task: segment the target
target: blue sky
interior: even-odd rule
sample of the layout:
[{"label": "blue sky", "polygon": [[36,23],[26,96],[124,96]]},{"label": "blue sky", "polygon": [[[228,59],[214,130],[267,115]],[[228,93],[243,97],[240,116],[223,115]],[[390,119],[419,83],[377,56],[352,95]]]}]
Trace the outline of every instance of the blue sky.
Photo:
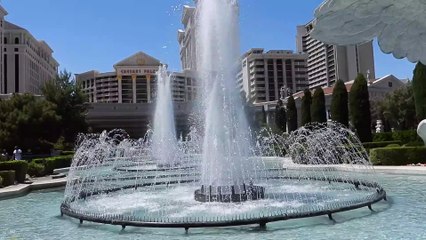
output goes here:
[{"label": "blue sky", "polygon": [[[180,70],[179,49],[177,41],[177,30],[182,27],[180,21],[182,5],[193,2],[188,0],[81,0],[2,0],[1,4],[10,13],[5,19],[27,29],[38,39],[43,39],[55,50],[54,56],[61,64],[60,69],[65,68],[73,73],[79,73],[94,69],[101,71],[111,71],[113,64],[138,51],[143,51],[168,64],[171,70]],[[312,19],[314,10],[323,0],[302,0],[298,1],[280,0],[240,0],[241,10],[241,52],[257,47],[268,49],[295,49],[296,26],[303,24]],[[411,78],[414,65],[406,60],[396,60],[392,56],[381,53],[379,49],[375,44],[376,75],[380,77],[388,74],[393,74],[401,78]]]}]

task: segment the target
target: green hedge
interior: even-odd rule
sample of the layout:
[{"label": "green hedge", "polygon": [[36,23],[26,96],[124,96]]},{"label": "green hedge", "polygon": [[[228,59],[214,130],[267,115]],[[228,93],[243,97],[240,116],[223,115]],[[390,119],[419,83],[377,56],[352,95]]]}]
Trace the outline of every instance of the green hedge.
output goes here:
[{"label": "green hedge", "polygon": [[385,147],[387,148],[397,148],[402,147],[398,144],[390,144]]},{"label": "green hedge", "polygon": [[401,142],[399,141],[384,141],[380,142],[369,142],[363,143],[364,148],[368,149],[381,148],[385,147],[392,144],[396,144],[401,145]]},{"label": "green hedge", "polygon": [[70,167],[72,161],[73,155],[63,155],[65,156],[60,156],[45,158],[35,159],[31,162],[37,163],[35,164],[40,164],[44,165],[45,169],[45,174],[52,174],[54,169]]},{"label": "green hedge", "polygon": [[370,150],[370,158],[373,164],[378,165],[392,165],[396,166],[421,163],[426,163],[426,147],[400,147],[398,148],[378,148]]},{"label": "green hedge", "polygon": [[26,176],[28,169],[28,164],[26,161],[16,160],[17,161],[12,161],[0,162],[0,171],[5,170],[13,170],[15,171],[16,179],[19,183],[24,183],[26,178]]},{"label": "green hedge", "polygon": [[384,133],[377,133],[373,135],[373,142],[395,141],[399,141],[403,144],[406,144],[412,142],[422,142],[421,138],[420,138],[415,130],[407,130],[405,131],[386,132]]},{"label": "green hedge", "polygon": [[425,146],[425,143],[423,142],[410,142],[406,144],[404,144],[404,147],[421,147]]},{"label": "green hedge", "polygon": [[62,156],[67,155],[68,156],[69,155],[73,155],[76,153],[73,151],[62,151],[61,154]]},{"label": "green hedge", "polygon": [[45,175],[45,166],[43,164],[39,164],[35,162],[31,162],[29,163],[28,174],[32,177],[41,177]]},{"label": "green hedge", "polygon": [[14,185],[15,181],[15,171],[13,170],[6,170],[4,171],[0,171],[0,176],[2,179],[2,186],[5,187],[12,185]]},{"label": "green hedge", "polygon": [[373,136],[373,142],[381,142],[392,141],[394,140],[392,134],[392,132],[384,132],[382,133],[374,133]]}]

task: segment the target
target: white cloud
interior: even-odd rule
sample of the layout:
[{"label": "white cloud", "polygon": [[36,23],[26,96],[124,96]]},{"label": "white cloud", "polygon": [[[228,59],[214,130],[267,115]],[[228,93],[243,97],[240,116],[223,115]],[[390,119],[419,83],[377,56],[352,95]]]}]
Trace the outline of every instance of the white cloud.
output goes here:
[{"label": "white cloud", "polygon": [[349,45],[362,43],[373,39],[377,37],[381,50],[386,53],[391,53],[397,58],[402,58],[407,57],[409,61],[414,62],[420,61],[426,65],[426,0],[327,0],[315,11],[316,25],[311,37],[327,43],[339,45]]}]

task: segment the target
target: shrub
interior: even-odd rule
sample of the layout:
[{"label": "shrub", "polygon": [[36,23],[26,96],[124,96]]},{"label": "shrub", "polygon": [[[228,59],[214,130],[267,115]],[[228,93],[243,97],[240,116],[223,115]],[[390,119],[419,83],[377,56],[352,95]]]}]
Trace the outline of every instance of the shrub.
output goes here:
[{"label": "shrub", "polygon": [[392,134],[392,132],[384,132],[382,133],[375,133],[373,136],[373,142],[379,142],[392,141],[394,140]]},{"label": "shrub", "polygon": [[293,132],[293,131],[297,130],[298,126],[297,108],[296,107],[295,101],[292,95],[288,98],[287,107],[287,112],[288,128],[289,132]]},{"label": "shrub", "polygon": [[348,93],[345,85],[343,81],[342,80],[338,80],[335,85],[333,90],[331,108],[331,116],[332,120],[340,123],[346,126],[348,126],[349,117],[348,102]]},{"label": "shrub", "polygon": [[302,126],[303,126],[311,122],[311,109],[312,99],[312,95],[309,89],[307,89],[304,91],[304,95],[302,99],[301,111],[302,115],[301,117],[302,119]]},{"label": "shrub", "polygon": [[426,163],[426,147],[399,147],[397,148],[380,148],[372,149],[370,153],[370,157],[373,164],[378,165],[402,165],[422,163]]},{"label": "shrub", "polygon": [[12,161],[0,162],[0,171],[3,170],[14,170],[15,172],[16,180],[20,183],[24,183],[26,178],[26,176],[28,169],[28,164],[26,161],[16,160],[14,161]]},{"label": "shrub", "polygon": [[325,97],[323,89],[321,87],[317,87],[313,95],[311,107],[311,121],[314,122],[321,122],[319,123],[327,122],[327,116],[325,102]]},{"label": "shrub", "polygon": [[387,148],[395,148],[402,147],[398,144],[390,144],[385,147]]},{"label": "shrub", "polygon": [[3,179],[0,175],[0,188],[3,187]]},{"label": "shrub", "polygon": [[62,156],[58,156],[40,159],[34,159],[33,162],[37,164],[43,164],[45,168],[45,174],[52,174],[54,169],[69,167],[71,166],[71,162],[73,157],[73,155],[66,155]]},{"label": "shrub", "polygon": [[61,155],[73,155],[76,153],[73,151],[63,151],[62,150]]},{"label": "shrub", "polygon": [[373,141],[374,142],[395,141],[399,141],[404,144],[412,142],[422,142],[421,138],[420,138],[415,130],[407,130],[405,131],[398,131],[392,132],[378,133],[374,134]]},{"label": "shrub", "polygon": [[2,181],[2,186],[6,187],[12,185],[14,185],[15,181],[15,171],[13,170],[6,170],[4,171],[0,171],[0,178],[1,176],[3,183]]},{"label": "shrub", "polygon": [[404,147],[421,147],[425,146],[424,142],[410,142],[406,144],[405,143]]},{"label": "shrub", "polygon": [[41,164],[34,162],[30,162],[28,166],[28,174],[33,177],[41,177],[45,175],[45,166],[42,164]]},{"label": "shrub", "polygon": [[405,144],[411,142],[420,142],[422,141],[415,130],[408,130],[406,131],[397,131],[392,133],[393,140],[398,141],[400,141]]},{"label": "shrub", "polygon": [[382,142],[369,142],[363,143],[364,148],[368,149],[381,148],[385,147],[392,144],[398,144],[398,146],[402,143],[399,141],[384,141]]},{"label": "shrub", "polygon": [[372,142],[371,120],[370,103],[369,99],[368,84],[366,79],[362,74],[358,74],[351,88],[349,96],[349,103],[350,119],[355,131],[361,142]]},{"label": "shrub", "polygon": [[413,83],[413,89],[415,101],[416,111],[416,113],[418,120],[422,120],[426,118],[426,66],[420,62],[418,62],[414,70]]}]

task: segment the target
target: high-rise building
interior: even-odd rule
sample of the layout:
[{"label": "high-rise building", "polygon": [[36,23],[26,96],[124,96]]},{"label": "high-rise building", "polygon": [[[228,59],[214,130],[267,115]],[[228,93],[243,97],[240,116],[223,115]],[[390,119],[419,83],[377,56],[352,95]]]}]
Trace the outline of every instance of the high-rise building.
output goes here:
[{"label": "high-rise building", "polygon": [[244,92],[247,100],[252,103],[257,103],[275,101],[292,93],[304,90],[308,86],[307,77],[307,69],[306,64],[307,58],[307,54],[303,54],[295,53],[290,50],[273,50],[266,52],[260,48],[254,48],[242,55],[242,70],[238,77],[238,85],[242,92]]},{"label": "high-rise building", "polygon": [[195,38],[196,24],[195,20],[196,8],[184,5],[183,12],[182,16],[181,21],[184,27],[184,30],[178,30],[178,40],[180,48],[180,54],[182,69],[196,70],[196,49]]},{"label": "high-rise building", "polygon": [[41,88],[45,82],[54,78],[57,73],[59,64],[52,56],[53,51],[46,42],[37,40],[28,30],[4,20],[4,16],[8,14],[0,5],[0,28],[1,42],[0,47],[1,51],[0,64],[0,94],[17,93],[26,93],[41,94]]},{"label": "high-rise building", "polygon": [[312,21],[305,25],[297,27],[297,35],[296,39],[297,43],[297,51],[307,53],[309,58],[307,62],[308,72],[309,88],[313,88],[327,86],[331,86],[338,79],[345,81],[349,81],[355,79],[360,72],[370,79],[375,79],[375,75],[374,56],[372,42],[370,42],[356,46],[338,46],[326,44],[312,38],[311,38],[310,34],[314,27],[314,22]]}]

